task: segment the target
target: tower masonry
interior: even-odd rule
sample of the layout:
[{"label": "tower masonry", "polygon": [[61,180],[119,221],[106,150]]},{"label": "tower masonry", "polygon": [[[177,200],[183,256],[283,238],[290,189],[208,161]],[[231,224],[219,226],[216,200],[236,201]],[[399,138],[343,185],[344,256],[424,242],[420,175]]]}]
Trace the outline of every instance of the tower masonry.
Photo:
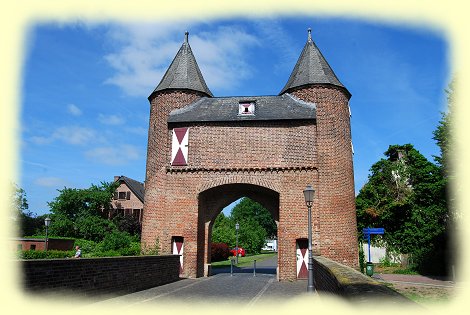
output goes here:
[{"label": "tower masonry", "polygon": [[212,225],[223,208],[241,197],[249,197],[269,210],[278,226],[278,276],[280,280],[293,280],[306,277],[308,221],[303,191],[308,183],[316,189],[312,211],[313,233],[313,252],[352,267],[358,268],[358,256],[349,101],[351,94],[339,80],[313,41],[309,30],[306,44],[285,86],[277,96],[214,97],[206,84],[190,46],[187,32],[182,45],[159,84],[149,97],[150,113],[142,234],[142,248],[153,248],[157,242],[161,253],[181,255],[181,275],[188,277],[207,276],[210,272],[210,249]]}]

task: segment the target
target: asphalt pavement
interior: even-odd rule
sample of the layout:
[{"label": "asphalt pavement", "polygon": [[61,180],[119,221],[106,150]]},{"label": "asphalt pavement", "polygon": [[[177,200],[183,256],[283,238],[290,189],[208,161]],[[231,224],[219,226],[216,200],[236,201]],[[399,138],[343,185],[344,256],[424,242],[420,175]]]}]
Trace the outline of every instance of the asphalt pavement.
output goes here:
[{"label": "asphalt pavement", "polygon": [[214,275],[209,277],[192,279],[183,279],[179,281],[145,290],[109,299],[95,303],[95,305],[114,306],[127,308],[139,305],[151,305],[155,303],[182,303],[187,304],[203,302],[216,302],[220,304],[233,305],[236,301],[245,307],[250,307],[259,303],[271,303],[279,301],[284,302],[294,298],[306,295],[307,281],[300,280],[291,282],[287,281],[279,282],[276,277],[277,256],[257,263],[256,276],[253,272],[253,266],[243,267],[236,267],[231,275],[230,268],[217,269]]}]

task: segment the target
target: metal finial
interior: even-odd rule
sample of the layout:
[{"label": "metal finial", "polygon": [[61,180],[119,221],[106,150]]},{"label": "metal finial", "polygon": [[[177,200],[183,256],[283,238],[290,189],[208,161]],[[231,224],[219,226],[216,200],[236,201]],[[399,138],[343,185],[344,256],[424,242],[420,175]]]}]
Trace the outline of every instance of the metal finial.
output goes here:
[{"label": "metal finial", "polygon": [[185,33],[185,43],[188,43],[188,39],[189,33],[187,30]]},{"label": "metal finial", "polygon": [[312,29],[310,28],[308,28],[308,41],[311,41],[312,39],[311,33]]}]

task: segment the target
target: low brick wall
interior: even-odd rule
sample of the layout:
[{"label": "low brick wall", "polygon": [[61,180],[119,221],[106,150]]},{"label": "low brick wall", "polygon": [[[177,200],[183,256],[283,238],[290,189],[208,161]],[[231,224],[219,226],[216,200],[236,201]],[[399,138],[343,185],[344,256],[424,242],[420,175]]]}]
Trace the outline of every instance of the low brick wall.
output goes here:
[{"label": "low brick wall", "polygon": [[46,293],[50,292],[71,293],[88,296],[100,294],[109,295],[129,293],[150,288],[179,280],[179,255],[163,255],[161,256],[143,256],[95,258],[27,260],[21,260],[23,274],[23,286],[27,292],[37,292]]},{"label": "low brick wall", "polygon": [[392,302],[401,303],[412,303],[410,300],[393,290],[373,279],[349,267],[320,256],[314,256],[314,272],[315,286],[318,291],[328,292],[332,294],[341,296],[350,300],[362,302],[366,302],[376,298],[386,299]]}]

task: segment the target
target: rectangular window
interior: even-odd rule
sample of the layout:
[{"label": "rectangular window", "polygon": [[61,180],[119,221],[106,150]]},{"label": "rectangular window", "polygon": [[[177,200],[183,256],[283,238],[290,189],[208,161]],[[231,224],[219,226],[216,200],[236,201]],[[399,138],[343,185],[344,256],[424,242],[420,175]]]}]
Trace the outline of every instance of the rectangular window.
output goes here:
[{"label": "rectangular window", "polygon": [[30,246],[30,250],[35,250],[36,249],[36,245],[35,244],[31,244]]},{"label": "rectangular window", "polygon": [[238,115],[254,115],[255,111],[255,102],[251,101],[247,101],[243,102],[239,102],[239,111]]},{"label": "rectangular window", "polygon": [[184,166],[188,164],[189,129],[190,128],[174,128],[172,134],[172,145],[171,166]]},{"label": "rectangular window", "polygon": [[126,192],[119,192],[119,197],[117,197],[121,200],[127,199],[126,198]]}]

